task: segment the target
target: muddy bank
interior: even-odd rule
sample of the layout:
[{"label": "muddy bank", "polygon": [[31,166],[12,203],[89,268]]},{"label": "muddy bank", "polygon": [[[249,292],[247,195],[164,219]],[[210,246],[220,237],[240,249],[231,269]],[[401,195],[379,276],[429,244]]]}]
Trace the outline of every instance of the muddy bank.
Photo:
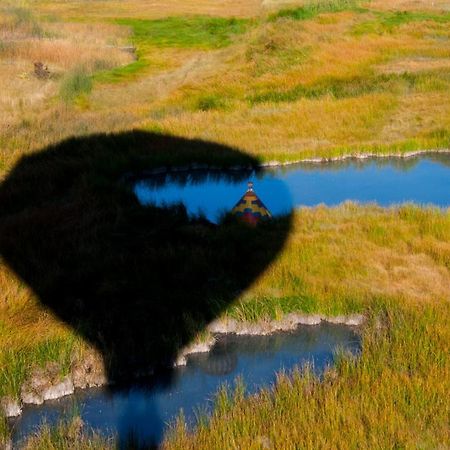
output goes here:
[{"label": "muddy bank", "polygon": [[[74,393],[76,389],[83,389],[107,385],[110,381],[106,375],[106,370],[101,355],[91,350],[73,362],[70,373],[62,378],[60,368],[57,363],[50,362],[43,368],[35,368],[21,388],[20,399],[15,399],[8,397],[0,398],[0,405],[6,417],[16,417],[22,414],[22,406],[28,404],[40,405],[46,401],[60,398]],[[217,319],[208,325],[207,330],[210,334],[206,340],[188,345],[180,351],[177,357],[172,363],[174,367],[186,365],[188,355],[209,352],[215,344],[217,336],[225,334],[234,334],[244,336],[264,336],[283,331],[287,332],[295,330],[298,326],[313,326],[325,322],[350,326],[361,326],[365,320],[365,316],[361,314],[354,314],[346,316],[325,316],[317,314],[303,314],[291,313],[286,315],[280,320],[263,320],[256,322],[243,322],[228,318]],[[130,378],[137,378],[152,375],[152,369],[138,373],[130,374]]]}]

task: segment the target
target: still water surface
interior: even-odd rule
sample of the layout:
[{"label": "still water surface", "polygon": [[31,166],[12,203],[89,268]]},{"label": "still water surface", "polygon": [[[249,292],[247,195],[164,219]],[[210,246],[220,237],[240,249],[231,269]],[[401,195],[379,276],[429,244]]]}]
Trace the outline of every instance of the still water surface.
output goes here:
[{"label": "still water surface", "polygon": [[273,215],[287,214],[295,207],[323,204],[331,206],[350,200],[364,203],[375,202],[382,206],[413,202],[421,205],[450,206],[450,154],[434,154],[408,158],[378,158],[316,164],[306,163],[252,171],[192,171],[187,173],[176,172],[140,179],[134,184],[134,192],[142,205],[158,205],[183,203],[191,215],[202,213],[212,222],[219,222],[222,214],[230,211],[245,191],[249,180],[253,181],[256,193]]},{"label": "still water surface", "polygon": [[98,388],[78,391],[75,395],[46,403],[41,406],[30,406],[25,408],[22,416],[12,422],[16,446],[44,421],[49,424],[55,424],[62,418],[73,413],[74,408],[80,412],[82,419],[88,427],[92,427],[107,435],[114,433],[123,444],[132,433],[143,442],[161,442],[168,423],[173,422],[182,407],[188,425],[194,426],[198,411],[211,412],[214,397],[220,386],[226,383],[232,387],[237,377],[242,377],[248,394],[273,384],[279,371],[291,371],[297,366],[312,364],[316,373],[320,375],[326,367],[332,364],[336,350],[341,349],[357,354],[360,350],[360,338],[352,327],[328,324],[322,324],[317,326],[301,326],[296,331],[256,337],[246,336],[222,335],[210,353],[190,355],[186,366],[174,369],[170,376],[162,377],[125,389]]}]

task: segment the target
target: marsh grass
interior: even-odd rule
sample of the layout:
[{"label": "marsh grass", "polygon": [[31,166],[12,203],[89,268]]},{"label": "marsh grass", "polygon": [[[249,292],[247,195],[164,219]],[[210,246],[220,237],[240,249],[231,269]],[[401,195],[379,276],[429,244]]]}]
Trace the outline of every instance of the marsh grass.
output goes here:
[{"label": "marsh grass", "polygon": [[[205,14],[154,19],[140,19],[134,14],[124,18],[108,19],[108,24],[69,24],[45,22],[46,27],[66,38],[105,43],[103,33],[123,44],[128,37],[136,48],[136,61],[118,49],[93,49],[91,45],[72,58],[73,46],[64,46],[60,41],[42,39],[32,45],[6,45],[5,58],[42,60],[48,55],[55,64],[63,66],[68,80],[77,67],[84,66],[93,82],[91,94],[77,92],[89,83],[67,82],[66,94],[58,96],[58,86],[52,87],[29,81],[12,82],[27,69],[18,69],[4,74],[6,98],[0,97],[3,107],[0,159],[0,166],[4,172],[23,154],[72,135],[82,135],[99,131],[115,131],[137,127],[190,137],[211,139],[244,149],[262,160],[289,161],[312,157],[331,157],[354,153],[402,153],[410,150],[444,148],[449,146],[448,136],[438,131],[448,129],[449,91],[448,67],[444,64],[448,54],[448,33],[445,13],[411,10],[405,15],[372,9],[359,13],[349,2],[311,2],[302,6],[317,10],[349,8],[343,13],[335,12],[301,21],[289,19],[272,20],[263,15],[252,19],[209,17]],[[354,27],[370,22],[383,23],[404,21],[404,26],[395,26],[392,33],[354,35]],[[53,95],[72,108],[50,101]],[[398,64],[402,71],[383,73]],[[93,31],[103,31],[98,37]],[[108,87],[103,83],[116,83]]]},{"label": "marsh grass", "polygon": [[[319,313],[331,315],[348,314],[378,308],[390,298],[400,302],[435,302],[448,296],[450,255],[447,244],[450,240],[450,214],[437,209],[423,209],[416,206],[406,206],[385,210],[378,207],[347,204],[342,207],[303,209],[296,212],[289,240],[277,260],[233,303],[228,305],[217,288],[209,306],[219,312],[239,320],[256,321],[263,319],[278,319],[289,312]],[[1,354],[0,395],[18,396],[21,384],[32,367],[43,366],[50,361],[57,361],[63,375],[68,373],[73,356],[84,347],[76,331],[60,333],[58,322],[50,318],[41,325],[35,323],[33,333],[40,337],[33,343],[23,344],[24,338],[30,331],[26,312],[33,300],[24,298],[23,304],[10,319],[3,314],[4,335],[0,337],[9,348]],[[10,288],[13,279],[5,279],[2,286],[6,293]]]},{"label": "marsh grass", "polygon": [[91,91],[93,86],[93,83],[90,72],[89,74],[86,69],[82,67],[79,67],[70,72],[66,74],[61,83],[59,94],[62,99],[65,103],[72,103],[78,98],[84,95],[88,95]]},{"label": "marsh grass", "polygon": [[202,111],[207,111],[220,109],[224,109],[227,105],[225,99],[218,95],[206,95],[199,97],[195,104],[195,109]]},{"label": "marsh grass", "polygon": [[114,448],[114,441],[113,437],[107,438],[101,436],[92,430],[87,430],[80,416],[75,416],[62,420],[54,427],[44,424],[39,431],[39,432],[27,439],[22,448],[25,450],[102,450],[109,448]]},{"label": "marsh grass", "polygon": [[33,368],[38,367],[44,368],[48,362],[56,362],[59,366],[61,378],[70,372],[72,360],[76,352],[81,347],[76,345],[76,338],[74,334],[70,334],[64,338],[54,339],[46,339],[39,341],[34,345],[30,345],[20,348],[10,348],[2,352],[0,356],[0,396],[10,396],[14,398],[19,398],[21,386],[29,375]]},{"label": "marsh grass", "polygon": [[[259,449],[269,445],[275,448],[327,448],[331,442],[338,448],[407,447],[445,448],[449,442],[447,393],[450,388],[449,328],[450,310],[448,302],[403,304],[391,299],[385,299],[367,309],[368,322],[362,331],[362,350],[357,357],[341,352],[335,354],[335,363],[319,379],[308,366],[285,373],[280,373],[274,386],[263,389],[255,395],[247,396],[243,380],[237,379],[233,386],[225,385],[217,392],[212,417],[201,415],[195,430],[188,429],[182,412],[174,422],[162,445],[162,449],[197,449],[228,448],[231,441],[236,448]],[[28,448],[72,448],[67,438],[74,435],[70,428],[58,426],[53,429],[46,427],[28,441]],[[78,426],[76,434],[81,450],[98,441],[90,433],[83,434]],[[102,439],[103,448],[114,448],[114,440]],[[67,447],[53,447],[62,441]]]},{"label": "marsh grass", "polygon": [[10,434],[10,430],[5,417],[3,417],[3,414],[0,410],[0,448],[7,448],[7,443],[9,440]]},{"label": "marsh grass", "polygon": [[295,102],[302,98],[311,99],[318,99],[325,96],[329,96],[335,99],[339,99],[355,97],[376,93],[385,93],[389,92],[395,94],[409,92],[421,92],[445,90],[450,82],[450,74],[446,73],[433,72],[411,73],[404,72],[400,74],[386,74],[362,76],[346,79],[325,79],[309,86],[300,85],[288,90],[272,90],[252,95],[247,98],[251,105],[268,102],[274,103],[287,102]]},{"label": "marsh grass", "polygon": [[448,344],[449,331],[446,325],[450,313],[449,304],[405,306],[392,303],[388,301],[369,314],[371,322],[363,332],[363,348],[358,358],[339,354],[335,366],[329,369],[321,380],[314,376],[308,369],[279,376],[274,390],[266,389],[246,400],[242,395],[223,390],[218,394],[218,404],[209,423],[203,423],[191,434],[180,422],[163,447],[167,449],[212,448],[226,448],[230,441],[238,448],[259,449],[265,441],[275,448],[327,448],[331,441],[336,448],[370,448],[374,446],[382,448],[420,446],[436,448],[447,445],[450,438],[447,426],[448,403],[445,393],[450,388],[447,374],[449,369]]},{"label": "marsh grass", "polygon": [[419,22],[432,22],[440,24],[448,24],[450,21],[450,14],[446,13],[442,14],[436,14],[427,12],[405,11],[396,11],[392,12],[376,12],[375,14],[376,18],[359,23],[353,27],[352,33],[357,36],[362,36],[368,34],[374,34],[381,35],[387,33],[392,33],[396,31],[398,27],[412,23]]},{"label": "marsh grass", "polygon": [[6,23],[0,24],[0,30],[3,29],[12,35],[25,33],[33,37],[41,38],[46,34],[32,10],[26,7],[20,6],[15,6],[13,7],[0,8],[0,12],[5,12],[9,19]]},{"label": "marsh grass", "polygon": [[149,20],[127,19],[118,19],[116,22],[121,25],[130,27],[133,31],[133,40],[140,46],[144,47],[148,45],[152,45],[160,47],[181,47],[220,48],[229,45],[232,41],[233,36],[241,34],[245,32],[249,24],[248,20],[233,18],[220,18],[210,17],[195,16],[191,17],[170,17],[166,19]]},{"label": "marsh grass", "polygon": [[335,13],[348,10],[352,11],[358,9],[362,2],[359,0],[307,0],[302,7],[281,9],[281,10],[269,16],[269,20],[274,21],[280,19],[307,20],[311,19],[320,14],[327,13]]}]

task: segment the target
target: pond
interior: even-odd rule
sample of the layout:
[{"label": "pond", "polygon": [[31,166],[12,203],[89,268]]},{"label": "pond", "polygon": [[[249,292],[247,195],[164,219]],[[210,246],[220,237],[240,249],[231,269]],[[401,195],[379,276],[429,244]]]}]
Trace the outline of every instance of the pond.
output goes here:
[{"label": "pond", "polygon": [[268,336],[253,336],[219,335],[217,343],[209,353],[194,354],[189,357],[186,366],[176,368],[166,377],[160,377],[126,388],[100,388],[78,391],[72,396],[47,402],[40,406],[26,406],[21,417],[11,421],[14,442],[17,446],[44,421],[51,425],[73,413],[74,408],[79,411],[85,424],[107,435],[114,433],[123,445],[131,434],[143,443],[157,443],[161,441],[169,423],[173,421],[183,408],[187,425],[193,427],[199,412],[208,413],[212,410],[214,397],[221,385],[234,386],[236,378],[240,376],[246,387],[246,392],[250,394],[273,384],[279,371],[291,371],[306,364],[311,365],[318,376],[333,362],[337,349],[357,354],[360,350],[360,338],[356,330],[348,326],[323,323],[315,326],[300,326],[296,331],[276,333]]},{"label": "pond", "polygon": [[305,163],[276,167],[264,168],[260,170],[234,170],[225,171],[200,169],[188,171],[174,171],[142,178],[137,180],[134,185],[134,192],[142,205],[171,205],[183,202],[188,213],[194,215],[201,213],[211,222],[219,222],[223,214],[231,211],[246,190],[248,181],[252,181],[257,195],[273,216],[289,213],[295,207],[323,204],[331,206],[350,200],[363,203],[375,202],[382,206],[387,206],[410,202],[422,205],[434,205],[440,207],[450,207],[450,154],[435,154],[405,158],[374,158],[362,160],[350,159],[339,162],[321,163]]}]

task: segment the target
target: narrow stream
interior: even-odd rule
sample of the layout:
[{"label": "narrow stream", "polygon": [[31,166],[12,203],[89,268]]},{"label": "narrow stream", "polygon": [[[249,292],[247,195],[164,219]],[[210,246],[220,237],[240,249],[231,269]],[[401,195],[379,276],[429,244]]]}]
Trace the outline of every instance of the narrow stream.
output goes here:
[{"label": "narrow stream", "polygon": [[189,213],[193,215],[201,213],[209,220],[216,223],[220,221],[221,215],[230,211],[245,191],[249,180],[254,181],[254,190],[273,216],[284,214],[296,207],[323,204],[331,206],[350,200],[365,203],[375,202],[382,206],[387,206],[409,202],[424,205],[434,205],[440,207],[450,207],[450,154],[432,154],[408,158],[375,158],[363,160],[351,159],[340,162],[322,163],[318,164],[306,163],[263,169],[259,171],[228,171],[200,170],[185,172],[175,172],[139,179],[134,186],[134,191],[142,205],[157,205],[183,203]]},{"label": "narrow stream", "polygon": [[17,447],[23,439],[38,428],[44,422],[51,425],[72,414],[74,410],[79,412],[85,424],[107,435],[116,434],[120,442],[125,443],[131,434],[143,443],[160,443],[169,423],[173,422],[182,408],[187,424],[192,427],[199,412],[208,413],[212,410],[215,395],[222,384],[233,387],[238,376],[246,385],[246,392],[250,394],[273,384],[279,371],[290,371],[305,364],[311,364],[315,372],[320,375],[326,367],[333,363],[335,352],[339,349],[357,354],[360,349],[360,338],[354,328],[340,325],[322,324],[315,326],[301,326],[296,331],[256,337],[229,335],[221,335],[211,352],[191,355],[186,366],[174,369],[170,376],[157,378],[128,388],[100,388],[77,391],[74,395],[53,401],[49,401],[40,406],[25,406],[22,416],[11,421],[14,442]]}]

